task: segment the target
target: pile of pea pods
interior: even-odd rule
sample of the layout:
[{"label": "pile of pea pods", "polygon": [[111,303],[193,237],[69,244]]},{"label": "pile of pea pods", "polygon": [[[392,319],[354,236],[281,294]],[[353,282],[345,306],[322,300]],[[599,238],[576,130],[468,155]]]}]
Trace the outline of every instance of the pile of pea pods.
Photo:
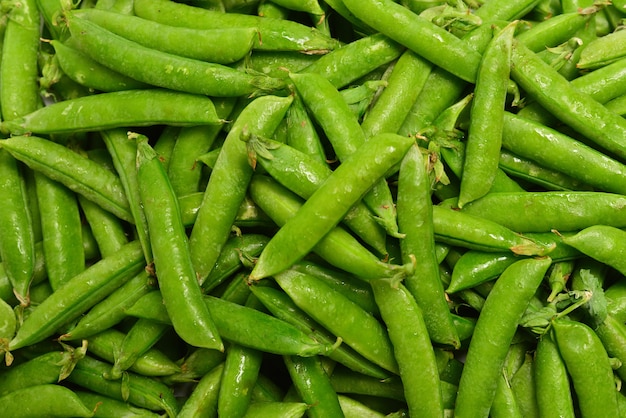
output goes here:
[{"label": "pile of pea pods", "polygon": [[626,0],[3,0],[0,5],[0,398],[0,417],[19,417],[483,417],[626,417],[626,172]]}]

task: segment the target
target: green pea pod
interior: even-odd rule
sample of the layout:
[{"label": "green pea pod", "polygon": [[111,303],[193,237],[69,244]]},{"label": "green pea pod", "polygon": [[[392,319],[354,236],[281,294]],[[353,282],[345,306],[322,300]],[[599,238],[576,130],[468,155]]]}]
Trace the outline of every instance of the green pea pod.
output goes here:
[{"label": "green pea pod", "polygon": [[441,398],[441,385],[434,353],[422,311],[410,292],[401,283],[394,287],[388,280],[373,280],[371,284],[384,321],[387,327],[402,381],[409,410],[410,416],[443,416],[443,402]]},{"label": "green pea pod", "polygon": [[[298,211],[274,236],[261,254],[250,276],[251,280],[258,280],[286,269],[303,257],[332,229],[336,226],[354,204],[359,201],[374,184],[394,165],[399,162],[414,141],[410,138],[406,138],[395,134],[381,134],[365,143],[336,169]],[[284,252],[283,248],[290,248],[289,253]]]},{"label": "green pea pod", "polygon": [[620,367],[615,370],[616,374],[623,379],[626,377],[626,326],[611,315],[607,315],[603,323],[602,323],[594,330],[602,342],[609,355],[613,358],[618,359],[621,363]]},{"label": "green pea pod", "polygon": [[91,21],[116,34],[145,46],[159,50],[195,59],[222,64],[231,64],[245,57],[250,51],[259,34],[255,27],[241,28],[235,27],[226,29],[204,30],[177,27],[160,23],[134,16],[90,8],[84,8],[74,13],[74,15]]},{"label": "green pea pod", "polygon": [[609,64],[626,57],[626,50],[622,46],[626,38],[626,34],[619,30],[598,38],[589,43],[584,49],[576,66],[581,69],[595,69]]},{"label": "green pea pod", "polygon": [[618,281],[606,288],[604,293],[608,303],[607,312],[622,322],[626,322],[626,284],[622,281]]},{"label": "green pea pod", "polygon": [[555,230],[560,232],[577,231],[593,225],[602,224],[620,228],[626,226],[626,212],[622,209],[626,203],[626,199],[623,195],[603,192],[583,192],[535,192],[513,193],[496,193],[488,195],[465,206],[463,212],[488,219],[520,233],[533,232],[548,232]]},{"label": "green pea pod", "polygon": [[133,241],[109,257],[102,259],[68,281],[43,302],[25,319],[14,338],[9,342],[9,349],[14,350],[44,340],[52,335],[62,326],[75,319],[139,272],[144,266],[139,242]]},{"label": "green pea pod", "polygon": [[605,417],[619,417],[613,371],[607,353],[600,340],[591,328],[580,322],[563,319],[558,319],[551,323],[557,345],[572,381],[582,416]]},{"label": "green pea pod", "polygon": [[[134,3],[134,11],[137,16],[171,25],[194,28],[211,29],[242,27],[253,27],[258,28],[260,35],[258,40],[254,47],[268,50],[291,51],[299,51],[314,54],[325,53],[341,45],[338,41],[306,26],[289,20],[273,19],[265,19],[258,16],[251,16],[238,13],[224,13],[181,4],[172,4],[168,1],[160,0],[156,2],[140,0]],[[292,36],[284,37],[284,33],[288,33]]]},{"label": "green pea pod", "polygon": [[0,387],[0,396],[28,387],[45,384],[55,384],[65,379],[73,370],[77,362],[81,360],[84,356],[86,351],[86,344],[78,348],[63,345],[63,351],[57,350],[38,355],[12,367],[2,372],[2,377]]},{"label": "green pea pod", "polygon": [[163,377],[162,381],[168,385],[179,383],[188,383],[198,380],[224,361],[225,357],[225,353],[216,350],[204,348],[197,348],[184,358],[184,359],[180,365],[180,372],[167,376]]},{"label": "green pea pod", "polygon": [[81,195],[77,195],[79,204],[93,238],[97,247],[99,255],[104,258],[116,252],[129,241],[123,221],[109,211],[104,209],[96,203],[88,199]]},{"label": "green pea pod", "polygon": [[200,416],[209,418],[218,416],[218,398],[220,390],[220,385],[223,373],[224,365],[220,364],[211,371],[202,377],[182,406],[177,416],[183,418]]},{"label": "green pea pod", "polygon": [[498,376],[503,366],[506,354],[522,316],[530,300],[538,288],[552,261],[548,256],[544,258],[521,260],[508,267],[498,280],[489,294],[482,309],[470,343],[457,397],[456,412],[458,416],[480,416],[487,417],[497,386]]},{"label": "green pea pod", "polygon": [[204,192],[203,199],[189,238],[189,247],[194,267],[202,282],[214,267],[219,255],[231,232],[231,228],[244,199],[253,171],[248,162],[246,146],[240,139],[242,133],[246,132],[264,136],[271,136],[283,119],[292,101],[290,97],[265,96],[252,100],[239,115],[231,128],[223,145]]},{"label": "green pea pod", "polygon": [[623,260],[626,249],[623,244],[626,235],[626,231],[613,227],[599,224],[584,229],[572,236],[563,238],[564,242],[596,260],[612,267],[623,273],[626,272],[626,265]]},{"label": "green pea pod", "polygon": [[102,376],[110,370],[110,364],[86,355],[76,366],[73,372],[68,376],[67,381],[86,389],[138,407],[148,409],[152,411],[165,411],[170,418],[175,417],[179,408],[173,393],[169,387],[154,379],[127,372],[122,380],[115,381],[106,379]]},{"label": "green pea pod", "polygon": [[398,368],[397,363],[393,355],[393,349],[387,333],[379,321],[370,314],[316,278],[294,270],[288,270],[274,276],[275,279],[281,287],[291,298],[297,306],[352,348],[364,357],[387,370],[397,372]]},{"label": "green pea pod", "polygon": [[38,171],[65,185],[70,189],[95,202],[121,219],[132,222],[133,220],[128,208],[128,202],[118,177],[98,164],[61,145],[45,139],[33,136],[14,136],[0,142],[2,148],[34,170]]},{"label": "green pea pod", "polygon": [[0,343],[4,348],[10,339],[12,339],[15,334],[17,327],[17,319],[14,311],[12,307],[8,303],[1,299],[0,300]]},{"label": "green pea pod", "polygon": [[398,219],[400,230],[406,236],[400,243],[403,263],[410,262],[413,256],[415,260],[415,272],[405,279],[405,285],[423,311],[423,317],[431,339],[439,343],[456,347],[460,347],[460,341],[451,319],[448,305],[444,294],[443,285],[439,276],[439,265],[436,258],[435,247],[435,236],[430,181],[421,151],[417,145],[413,145],[406,154],[400,165],[398,180],[397,205]]},{"label": "green pea pod", "polygon": [[343,414],[337,394],[333,387],[329,377],[323,366],[321,359],[317,356],[304,358],[295,356],[285,356],[284,361],[295,388],[300,397],[306,404],[311,405],[307,412],[307,416],[314,417],[341,417]]},{"label": "green pea pod", "polygon": [[6,395],[0,397],[0,401],[3,406],[3,416],[10,418],[24,418],[37,416],[60,417],[65,417],[69,416],[78,417],[92,417],[94,413],[93,410],[88,409],[72,390],[60,385],[50,384],[45,384],[24,388]]},{"label": "green pea pod", "polygon": [[367,395],[382,398],[386,400],[393,400],[405,402],[404,391],[402,383],[398,376],[393,376],[383,380],[351,371],[344,368],[336,367],[331,374],[331,382],[335,390],[338,394]]},{"label": "green pea pod", "polygon": [[83,403],[89,408],[95,411],[94,418],[116,416],[114,417],[137,418],[157,418],[161,416],[158,413],[142,408],[132,406],[127,403],[99,394],[82,390],[75,390],[74,392]]},{"label": "green pea pod", "polygon": [[[143,137],[137,142],[137,179],[139,186],[139,191],[148,228],[158,283],[166,308],[178,335],[192,345],[223,350],[223,344],[213,322],[209,311],[203,302],[201,289],[198,282],[190,253],[187,235],[182,222],[177,198],[171,188],[167,175],[154,150],[147,142],[147,138]],[[166,231],[167,235],[160,237],[160,231]]]},{"label": "green pea pod", "polygon": [[[155,347],[151,347],[136,358],[128,370],[144,376],[168,376],[180,371],[181,369],[161,351]],[[122,348],[126,334],[113,328],[111,328],[92,336],[87,339],[89,350],[92,353],[110,363],[114,363],[118,354]],[[106,377],[111,377],[109,370]]]},{"label": "green pea pod", "polygon": [[263,402],[255,402],[251,403],[243,418],[270,418],[278,416],[286,418],[298,418],[303,417],[308,409],[308,405],[301,402],[290,402],[268,401]]},{"label": "green pea pod", "polygon": [[526,354],[524,362],[511,378],[510,383],[512,392],[516,400],[523,417],[540,417],[536,391],[535,364],[532,354]]}]

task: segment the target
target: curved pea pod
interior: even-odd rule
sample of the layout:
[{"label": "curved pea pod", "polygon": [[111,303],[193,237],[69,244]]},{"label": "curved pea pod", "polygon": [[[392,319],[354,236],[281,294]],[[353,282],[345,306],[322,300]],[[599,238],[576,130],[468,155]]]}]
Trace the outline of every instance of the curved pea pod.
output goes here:
[{"label": "curved pea pod", "polygon": [[[304,25],[292,21],[270,18],[270,19],[236,13],[226,13],[207,10],[197,7],[171,4],[167,1],[160,0],[156,2],[141,0],[133,4],[135,15],[167,24],[186,27],[210,29],[241,27],[257,27],[260,33],[260,38],[253,48],[284,51],[299,51],[311,54],[325,53],[341,45],[338,41]],[[288,33],[292,36],[284,37],[284,33]]]},{"label": "curved pea pod", "polygon": [[205,96],[179,92],[163,89],[140,89],[103,93],[54,103],[14,120],[1,122],[0,130],[17,135],[28,133],[50,134],[55,133],[90,131],[130,126],[144,126],[162,124],[181,125],[220,124],[224,121],[217,116],[212,100]]},{"label": "curved pea pod", "polygon": [[297,306],[352,348],[364,357],[383,368],[395,373],[399,370],[393,353],[393,349],[388,334],[380,322],[370,314],[316,278],[306,274],[290,269],[274,276],[274,278],[285,292],[289,295]]},{"label": "curved pea pod", "polygon": [[99,394],[83,390],[75,390],[74,392],[85,405],[95,411],[94,418],[116,417],[133,418],[158,418],[162,416],[155,412],[143,408],[139,408],[128,404],[128,403]]},{"label": "curved pea pod", "polygon": [[595,331],[598,337],[602,342],[608,354],[613,358],[618,359],[621,363],[620,367],[615,370],[615,373],[622,379],[626,378],[626,325],[611,315],[607,315],[604,321],[596,327]]},{"label": "curved pea pod", "polygon": [[134,241],[123,247],[116,253],[99,261],[71,279],[64,284],[45,300],[25,319],[14,338],[9,342],[9,349],[12,350],[42,341],[51,336],[62,326],[75,319],[132,277],[144,267],[143,255],[139,243]]},{"label": "curved pea pod", "polygon": [[175,417],[179,408],[177,402],[171,389],[155,379],[127,372],[123,380],[114,381],[106,379],[102,376],[111,369],[109,364],[86,355],[77,365],[73,371],[68,377],[67,381],[94,392],[122,401],[127,402],[135,406],[153,411],[165,411],[169,417]]},{"label": "curved pea pod", "polygon": [[623,281],[618,281],[606,288],[604,294],[607,300],[607,312],[622,322],[626,322],[626,283]]},{"label": "curved pea pod", "polygon": [[[394,134],[380,134],[363,144],[337,168],[303,205],[292,218],[288,220],[272,238],[260,256],[250,275],[251,280],[258,280],[286,269],[303,257],[330,231],[337,225],[355,203],[359,201],[377,181],[383,178],[386,172],[401,160],[414,140]],[[289,254],[282,250],[289,247]]]},{"label": "curved pea pod", "polygon": [[17,327],[17,320],[16,315],[12,307],[7,302],[0,298],[0,346],[4,348],[10,339],[12,339],[15,334]]},{"label": "curved pea pod", "polygon": [[[374,279],[384,277],[402,277],[409,271],[408,267],[384,262],[380,260],[354,237],[341,227],[335,227],[313,248],[313,252],[323,257],[325,261],[332,265],[352,274],[364,280]],[[266,214],[272,218],[277,225],[283,225],[296,214],[302,205],[302,201],[295,195],[267,176],[255,175],[251,181],[249,190],[252,198]]]},{"label": "curved pea pod", "polygon": [[136,42],[147,47],[195,59],[222,64],[231,64],[245,57],[250,51],[259,35],[256,27],[236,27],[221,29],[205,30],[180,27],[167,25],[132,15],[126,15],[93,8],[84,8],[74,13],[74,15],[89,20],[110,31],[125,38]]},{"label": "curved pea pod", "polygon": [[624,274],[626,274],[626,263],[623,261],[626,254],[626,247],[624,244],[626,237],[626,231],[615,227],[599,224],[584,229],[572,236],[564,237],[563,240],[566,244],[575,248],[594,259],[614,268]]},{"label": "curved pea pod", "polygon": [[559,351],[564,361],[574,387],[578,405],[583,416],[596,417],[614,417],[619,416],[617,402],[616,391],[613,372],[608,355],[600,340],[591,328],[580,322],[563,319],[558,319],[552,322],[552,328]]},{"label": "curved pea pod", "polygon": [[598,37],[587,45],[580,54],[580,58],[576,66],[581,69],[595,69],[609,64],[626,57],[626,50],[623,46],[626,39],[626,33],[620,30],[618,30],[604,36]]},{"label": "curved pea pod", "polygon": [[263,402],[255,402],[251,403],[243,418],[270,418],[278,416],[286,418],[299,418],[304,416],[309,408],[307,404],[300,402],[290,402],[268,401]]},{"label": "curved pea pod", "polygon": [[486,251],[497,251],[508,250],[515,254],[522,255],[545,255],[554,249],[554,245],[547,246],[532,240],[494,221],[478,216],[440,206],[433,206],[433,219],[435,239],[450,244],[472,249]]},{"label": "curved pea pod", "polygon": [[74,368],[77,363],[85,356],[87,345],[83,343],[83,346],[76,348],[64,345],[62,351],[57,350],[38,355],[3,371],[0,375],[0,396],[22,389],[33,386],[47,384],[55,384],[67,378]]},{"label": "curved pea pod", "polygon": [[53,417],[90,417],[94,416],[94,411],[87,408],[72,390],[60,385],[50,384],[27,387],[0,397],[0,402],[3,406],[3,417],[12,418]]},{"label": "curved pea pod", "polygon": [[336,367],[331,374],[331,381],[333,386],[338,394],[351,394],[366,395],[383,398],[387,400],[405,401],[403,385],[399,377],[395,376],[382,380],[374,377],[360,374],[341,367]]},{"label": "curved pea pod", "polygon": [[176,417],[185,418],[199,417],[200,416],[209,418],[218,416],[218,398],[220,390],[220,386],[224,368],[224,364],[220,364],[208,373],[204,375],[193,389],[190,395],[185,401]]},{"label": "curved pea pod", "polygon": [[561,232],[581,230],[593,225],[602,224],[620,228],[626,226],[626,196],[612,193],[579,191],[581,192],[534,192],[512,193],[492,193],[464,206],[462,212],[488,219],[510,229],[521,233],[532,232],[548,232],[555,230]]},{"label": "curved pea pod", "polygon": [[33,136],[15,136],[0,141],[0,147],[6,150],[18,160],[22,161],[32,169],[41,172],[52,179],[62,183],[75,192],[94,202],[106,210],[126,221],[133,222],[125,193],[118,177],[92,160],[83,157],[77,153],[61,145],[45,139]]},{"label": "curved pea pod", "polygon": [[471,339],[464,368],[461,377],[455,410],[458,416],[488,416],[490,407],[496,392],[498,376],[502,369],[508,349],[511,344],[519,323],[531,299],[540,285],[552,261],[549,257],[535,259],[525,259],[512,264],[500,277],[489,294],[481,311]]}]

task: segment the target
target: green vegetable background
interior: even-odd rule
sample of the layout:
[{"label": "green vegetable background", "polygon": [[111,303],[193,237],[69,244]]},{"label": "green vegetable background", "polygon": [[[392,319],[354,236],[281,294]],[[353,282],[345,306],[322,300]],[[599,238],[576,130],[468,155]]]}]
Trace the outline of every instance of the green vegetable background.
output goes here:
[{"label": "green vegetable background", "polygon": [[432,418],[615,418],[626,417],[626,79],[626,1],[589,0],[1,0],[0,13],[0,416],[4,418],[71,417]]}]

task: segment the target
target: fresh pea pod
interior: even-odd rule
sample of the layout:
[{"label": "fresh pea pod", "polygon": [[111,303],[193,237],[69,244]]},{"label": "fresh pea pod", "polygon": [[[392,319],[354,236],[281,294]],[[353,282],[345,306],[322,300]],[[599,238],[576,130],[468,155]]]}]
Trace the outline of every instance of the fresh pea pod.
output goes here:
[{"label": "fresh pea pod", "polygon": [[69,416],[78,417],[93,417],[93,411],[87,408],[72,390],[60,385],[50,384],[45,384],[24,388],[0,397],[0,402],[3,406],[3,416],[9,418],[46,417],[65,417]]},{"label": "fresh pea pod", "polygon": [[602,342],[608,354],[613,358],[618,360],[622,363],[614,372],[623,380],[626,376],[626,325],[611,315],[608,315],[601,324],[596,327],[595,332]]},{"label": "fresh pea pod", "polygon": [[[360,200],[373,185],[394,165],[400,161],[414,140],[394,134],[381,134],[365,143],[353,154],[338,167],[306,202],[302,207],[279,231],[270,241],[260,256],[250,276],[251,280],[258,280],[286,269],[303,257],[343,218],[354,203]],[[288,255],[282,248],[291,248]]]},{"label": "fresh pea pod", "polygon": [[36,133],[43,134],[103,130],[118,127],[164,124],[179,125],[220,124],[224,121],[218,118],[213,103],[209,98],[193,94],[176,92],[163,89],[142,89],[103,93],[55,103],[13,120],[2,122],[0,130],[17,135],[28,133]]},{"label": "fresh pea pod", "polygon": [[626,263],[624,263],[624,254],[626,254],[626,248],[623,244],[626,237],[626,231],[613,227],[599,224],[588,227],[582,230],[575,235],[563,238],[564,242],[596,260],[601,262],[618,270],[623,274],[626,274]]},{"label": "fresh pea pod", "polygon": [[459,385],[456,407],[456,416],[480,416],[487,417],[497,386],[497,378],[518,325],[529,302],[541,283],[552,261],[548,256],[544,258],[521,260],[513,264],[502,274],[489,294],[482,309],[471,340],[462,376]]},{"label": "fresh pea pod", "polygon": [[9,344],[9,349],[14,350],[46,339],[53,335],[60,327],[75,319],[132,277],[144,266],[139,243],[134,241],[126,245],[116,253],[94,264],[65,283],[35,309],[27,318]]},{"label": "fresh pea pod", "polygon": [[189,397],[186,399],[179,412],[176,416],[183,418],[200,416],[209,418],[218,416],[218,398],[220,390],[220,385],[223,373],[224,365],[220,364],[211,371],[202,377],[192,391]]},{"label": "fresh pea pod", "polygon": [[95,411],[94,418],[118,417],[131,418],[157,418],[161,416],[157,413],[143,408],[139,408],[128,404],[128,403],[106,396],[84,390],[75,390],[74,392],[85,405]]},{"label": "fresh pea pod", "polygon": [[623,48],[624,40],[626,40],[626,33],[621,30],[617,30],[607,35],[599,37],[588,44],[581,53],[577,66],[580,69],[595,69],[609,64],[626,57],[626,49]]},{"label": "fresh pea pod", "polygon": [[[149,232],[152,251],[157,278],[166,308],[176,331],[185,341],[192,345],[223,350],[223,344],[214,324],[209,311],[202,300],[202,293],[191,258],[186,230],[183,226],[177,199],[169,183],[169,179],[154,150],[147,142],[147,138],[143,137],[137,141],[137,181]],[[167,235],[160,238],[159,231],[166,231]]]},{"label": "fresh pea pod", "polygon": [[552,322],[552,328],[559,351],[565,363],[568,372],[571,378],[577,398],[578,406],[583,416],[596,417],[614,417],[619,416],[617,402],[616,391],[613,374],[608,355],[600,340],[591,328],[580,322],[564,319],[558,319]]},{"label": "fresh pea pod", "polygon": [[12,154],[15,158],[25,163],[34,170],[39,171],[51,178],[62,183],[72,190],[95,202],[121,219],[132,222],[133,218],[129,211],[127,199],[118,177],[95,162],[82,156],[66,147],[45,139],[33,136],[15,136],[0,141],[0,147]]},{"label": "fresh pea pod", "polygon": [[270,418],[278,416],[285,418],[298,418],[303,417],[308,409],[308,405],[301,402],[290,402],[268,401],[263,402],[255,402],[251,403],[243,418]]}]

